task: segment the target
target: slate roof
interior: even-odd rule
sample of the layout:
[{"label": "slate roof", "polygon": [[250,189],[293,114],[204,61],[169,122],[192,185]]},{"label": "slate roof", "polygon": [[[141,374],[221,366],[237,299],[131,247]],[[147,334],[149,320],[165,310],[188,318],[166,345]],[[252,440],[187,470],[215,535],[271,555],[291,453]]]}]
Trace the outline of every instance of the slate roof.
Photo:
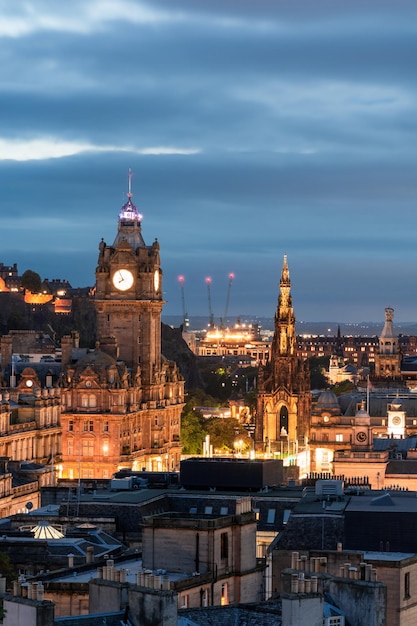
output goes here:
[{"label": "slate roof", "polygon": [[[46,387],[46,377],[51,374],[53,384],[58,380],[62,369],[62,364],[59,362],[50,361],[46,362],[19,361],[13,363],[13,369],[18,381],[24,369],[29,367],[34,370],[43,388]],[[10,363],[6,369],[6,377],[11,376],[11,365]]]},{"label": "slate roof", "polygon": [[54,619],[54,626],[103,626],[104,623],[107,626],[119,626],[122,624],[129,626],[133,623],[129,621],[123,621],[125,614],[125,610],[112,613],[106,613],[71,616],[59,617]]},{"label": "slate roof", "polygon": [[401,475],[417,475],[417,460],[394,460],[388,462],[385,473],[385,476],[394,474]]},{"label": "slate roof", "polygon": [[379,452],[394,449],[404,455],[406,455],[409,449],[417,448],[417,437],[413,436],[402,439],[385,437],[383,438],[375,438],[373,441],[373,447],[374,451]]},{"label": "slate roof", "polygon": [[[397,395],[396,391],[389,392],[371,392],[369,399],[369,415],[372,417],[387,417],[387,409],[389,404],[400,403],[408,418],[417,417],[417,394],[402,390]],[[342,414],[346,416],[350,416],[354,417],[356,413],[357,405],[366,399],[366,393],[354,392],[356,393],[345,394],[339,397],[339,403],[341,407]]]},{"label": "slate roof", "polygon": [[178,616],[188,618],[195,624],[199,626],[236,626],[236,624],[241,624],[247,626],[280,626],[282,622],[281,617],[281,602],[276,602],[270,604],[266,602],[253,605],[251,604],[232,605],[217,607],[208,607],[192,609],[182,609],[178,611]]}]

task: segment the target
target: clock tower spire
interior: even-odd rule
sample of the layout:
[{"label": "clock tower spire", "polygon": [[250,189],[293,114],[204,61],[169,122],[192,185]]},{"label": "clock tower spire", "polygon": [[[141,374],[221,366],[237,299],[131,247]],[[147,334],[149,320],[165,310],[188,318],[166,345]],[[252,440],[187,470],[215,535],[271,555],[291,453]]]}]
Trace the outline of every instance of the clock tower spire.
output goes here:
[{"label": "clock tower spire", "polygon": [[147,386],[153,385],[161,368],[161,313],[164,302],[162,296],[162,271],[160,267],[159,244],[157,240],[150,246],[146,245],[142,235],[141,226],[142,217],[132,200],[132,173],[129,169],[127,201],[121,208],[118,218],[118,231],[111,247],[102,240],[99,245],[98,264],[96,270],[96,280],[95,303],[97,318],[98,339],[114,337],[118,346],[119,359],[125,362],[128,367],[135,371],[140,368],[142,381]]},{"label": "clock tower spire", "polygon": [[132,191],[132,172],[129,168],[127,201],[122,207],[119,213],[118,226],[118,231],[112,246],[117,246],[120,242],[124,241],[128,242],[133,251],[140,247],[147,247],[143,239],[141,229],[141,224],[143,217],[139,212],[137,208],[132,201],[133,194]]}]

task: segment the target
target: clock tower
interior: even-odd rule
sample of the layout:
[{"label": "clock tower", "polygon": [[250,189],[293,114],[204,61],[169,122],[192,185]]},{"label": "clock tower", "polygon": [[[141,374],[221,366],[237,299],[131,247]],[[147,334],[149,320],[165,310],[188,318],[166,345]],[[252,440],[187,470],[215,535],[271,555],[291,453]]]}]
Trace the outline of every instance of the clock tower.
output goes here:
[{"label": "clock tower", "polygon": [[400,402],[396,401],[388,405],[388,409],[387,413],[388,419],[388,423],[387,436],[395,438],[404,438],[406,435],[406,414]]},{"label": "clock tower", "polygon": [[121,467],[128,468],[135,472],[145,468],[149,471],[170,471],[179,469],[181,451],[180,434],[181,411],[184,405],[184,380],[175,363],[164,358],[161,353],[161,313],[163,305],[159,245],[156,240],[150,247],[145,244],[141,230],[141,216],[132,201],[131,174],[129,170],[127,202],[120,209],[117,234],[111,246],[100,241],[96,272],[95,303],[97,323],[97,346],[77,360],[71,345],[71,338],[63,338],[63,366],[65,373],[62,379],[61,398],[62,451],[62,478],[108,478]]},{"label": "clock tower", "polygon": [[141,230],[141,215],[132,201],[131,174],[129,169],[127,202],[120,209],[118,223],[118,231],[112,246],[108,245],[102,240],[99,245],[99,254],[96,275],[95,303],[97,318],[97,333],[100,341],[107,337],[114,337],[118,348],[118,357],[135,373],[139,368],[144,389],[154,383],[161,368],[161,313],[164,302],[162,296],[162,272],[160,267],[159,244],[156,239],[150,247],[145,244]]},{"label": "clock tower", "polygon": [[370,450],[372,447],[372,434],[370,417],[368,412],[365,407],[365,402],[362,402],[360,407],[356,413],[352,430],[352,450]]},{"label": "clock tower", "polygon": [[393,322],[394,314],[394,309],[388,306],[385,310],[385,323],[379,341],[379,347],[375,357],[375,376],[381,378],[386,378],[397,379],[401,377],[401,355],[399,345],[398,336],[395,335]]}]

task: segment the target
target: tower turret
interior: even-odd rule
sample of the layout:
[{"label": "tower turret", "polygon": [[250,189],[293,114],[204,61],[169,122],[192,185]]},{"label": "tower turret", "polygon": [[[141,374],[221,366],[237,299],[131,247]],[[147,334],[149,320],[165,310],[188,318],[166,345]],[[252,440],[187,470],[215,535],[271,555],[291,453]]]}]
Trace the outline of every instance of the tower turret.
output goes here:
[{"label": "tower turret", "polygon": [[375,359],[375,373],[377,377],[388,378],[396,378],[400,377],[401,371],[401,356],[399,348],[398,336],[395,334],[393,325],[394,311],[393,307],[385,307],[385,321],[383,329],[379,339],[379,345],[378,352]]}]

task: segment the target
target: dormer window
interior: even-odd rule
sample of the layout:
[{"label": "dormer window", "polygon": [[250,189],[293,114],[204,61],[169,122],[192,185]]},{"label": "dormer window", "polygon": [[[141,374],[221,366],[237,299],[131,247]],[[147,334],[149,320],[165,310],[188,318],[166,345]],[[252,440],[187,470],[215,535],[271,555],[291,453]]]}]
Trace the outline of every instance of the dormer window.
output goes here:
[{"label": "dormer window", "polygon": [[81,404],[82,408],[95,408],[97,405],[97,400],[95,394],[83,394],[81,397]]}]

